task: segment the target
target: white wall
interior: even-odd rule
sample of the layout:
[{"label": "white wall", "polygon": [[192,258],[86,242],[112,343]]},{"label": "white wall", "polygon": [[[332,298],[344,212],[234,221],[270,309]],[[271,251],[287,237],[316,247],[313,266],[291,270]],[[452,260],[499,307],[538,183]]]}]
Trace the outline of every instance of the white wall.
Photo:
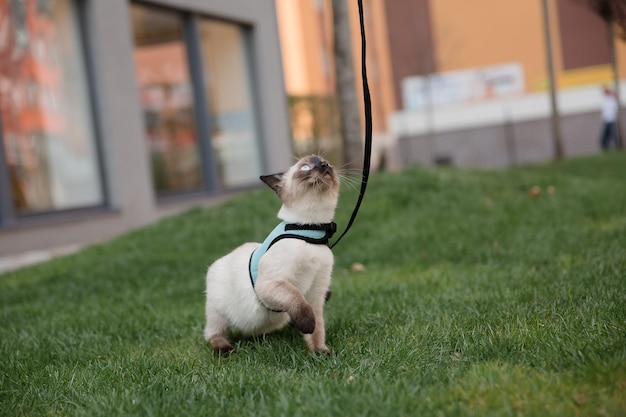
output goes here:
[{"label": "white wall", "polygon": [[[542,92],[497,99],[492,99],[480,102],[441,106],[424,111],[397,111],[390,116],[390,127],[392,134],[396,137],[408,135],[420,135],[429,133],[488,126],[514,122],[544,119],[551,117],[550,97],[548,92]],[[557,97],[557,104],[560,116],[568,116],[585,113],[598,112],[598,126],[600,122],[600,110],[602,95],[602,85],[590,85],[582,87],[568,89],[559,91]],[[620,88],[622,103],[626,105],[626,82],[622,81]]]}]

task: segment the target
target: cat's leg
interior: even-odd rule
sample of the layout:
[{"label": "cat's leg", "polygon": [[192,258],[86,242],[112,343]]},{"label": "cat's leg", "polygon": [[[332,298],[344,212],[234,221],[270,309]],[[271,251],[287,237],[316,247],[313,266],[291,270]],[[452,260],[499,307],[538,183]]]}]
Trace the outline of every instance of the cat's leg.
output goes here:
[{"label": "cat's leg", "polygon": [[208,305],[206,306],[206,324],[204,330],[204,337],[206,341],[210,342],[215,353],[220,353],[224,354],[228,353],[234,349],[234,348],[227,339],[228,333],[229,322],[224,316],[215,309]]},{"label": "cat's leg", "polygon": [[295,328],[305,334],[309,334],[314,332],[316,324],[315,316],[312,308],[301,293],[293,284],[286,280],[274,279],[262,279],[259,276],[255,289],[258,297],[266,307],[287,312]]},{"label": "cat's leg", "polygon": [[304,338],[308,346],[309,352],[314,352],[329,353],[329,350],[325,343],[325,327],[323,311],[325,299],[324,298],[320,298],[319,302],[314,303],[313,307],[315,319],[315,329],[312,334],[305,334]]}]

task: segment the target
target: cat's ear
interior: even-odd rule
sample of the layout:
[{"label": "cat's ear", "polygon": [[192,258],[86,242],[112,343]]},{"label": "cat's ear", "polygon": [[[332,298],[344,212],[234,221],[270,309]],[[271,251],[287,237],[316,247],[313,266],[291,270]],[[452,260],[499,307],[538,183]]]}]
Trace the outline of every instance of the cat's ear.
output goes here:
[{"label": "cat's ear", "polygon": [[260,179],[279,195],[283,185],[283,179],[284,173],[278,173],[276,174],[266,175],[260,176]]}]

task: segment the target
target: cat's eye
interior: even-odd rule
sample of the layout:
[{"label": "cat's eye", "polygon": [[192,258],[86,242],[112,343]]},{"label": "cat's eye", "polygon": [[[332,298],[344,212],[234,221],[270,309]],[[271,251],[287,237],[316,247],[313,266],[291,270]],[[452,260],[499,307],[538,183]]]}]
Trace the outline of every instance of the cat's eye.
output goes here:
[{"label": "cat's eye", "polygon": [[309,171],[311,170],[311,166],[304,164],[306,165],[302,165],[300,169],[302,171]]}]

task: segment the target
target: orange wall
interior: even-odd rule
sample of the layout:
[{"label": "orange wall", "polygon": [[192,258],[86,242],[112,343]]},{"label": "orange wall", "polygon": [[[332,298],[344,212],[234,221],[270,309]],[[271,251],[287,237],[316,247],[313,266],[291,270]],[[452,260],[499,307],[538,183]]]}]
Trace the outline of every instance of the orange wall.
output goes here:
[{"label": "orange wall", "polygon": [[506,62],[521,62],[524,68],[527,89],[535,85],[538,79],[545,77],[546,67],[543,39],[541,1],[463,0],[436,0],[430,2],[432,16],[438,69],[442,72],[466,68],[494,65]]},{"label": "orange wall", "polygon": [[[544,36],[542,0],[525,1],[479,0],[466,1],[460,0],[431,0],[432,15],[439,72],[491,65],[512,61],[520,62],[524,67],[527,91],[544,90],[547,86],[547,68]],[[589,82],[608,82],[611,78],[609,66],[588,68],[565,72],[562,65],[557,10],[554,0],[549,0],[550,20],[553,48],[554,64],[559,86],[564,87],[579,85]],[[617,47],[621,78],[626,77],[626,42],[618,41]]]},{"label": "orange wall", "polygon": [[328,18],[324,18],[322,23],[318,12],[313,1],[289,0],[276,0],[276,4],[286,88],[289,95],[297,95],[328,94],[334,90],[332,82],[334,82],[325,75],[323,53],[329,47],[323,44],[323,40],[332,34],[332,27]]}]

